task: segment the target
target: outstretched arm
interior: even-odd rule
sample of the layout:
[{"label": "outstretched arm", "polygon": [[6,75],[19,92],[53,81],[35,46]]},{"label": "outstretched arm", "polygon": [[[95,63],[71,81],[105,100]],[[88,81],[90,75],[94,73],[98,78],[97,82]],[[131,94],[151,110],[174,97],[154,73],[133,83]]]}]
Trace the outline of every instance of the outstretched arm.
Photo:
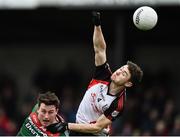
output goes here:
[{"label": "outstretched arm", "polygon": [[105,63],[106,61],[106,43],[104,39],[104,38],[100,24],[100,13],[98,12],[94,12],[93,15],[94,27],[93,39],[93,43],[95,54],[95,65],[98,66],[99,66]]},{"label": "outstretched arm", "polygon": [[48,131],[50,131],[52,133],[64,133],[66,129],[67,130],[70,130],[78,132],[87,133],[94,133],[92,134],[98,133],[103,130],[104,133],[108,133],[108,131],[104,131],[104,128],[107,128],[112,122],[113,121],[109,120],[104,114],[100,116],[96,122],[97,123],[91,124],[86,124],[70,123],[62,123],[60,122],[52,124],[47,127],[46,127]]},{"label": "outstretched arm", "polygon": [[80,124],[72,123],[68,123],[68,127],[70,131],[71,130],[78,132],[89,133],[98,133],[112,123],[112,121],[110,121],[104,114],[100,116],[96,122],[97,123],[91,124]]}]

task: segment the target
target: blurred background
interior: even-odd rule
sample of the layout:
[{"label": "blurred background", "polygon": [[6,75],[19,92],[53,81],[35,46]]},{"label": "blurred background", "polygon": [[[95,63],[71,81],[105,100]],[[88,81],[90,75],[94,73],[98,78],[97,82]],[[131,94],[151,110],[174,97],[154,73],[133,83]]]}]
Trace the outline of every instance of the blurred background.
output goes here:
[{"label": "blurred background", "polygon": [[[107,46],[107,58],[112,70],[113,71],[130,60],[135,62],[141,66],[144,71],[144,76],[141,86],[127,90],[127,100],[125,110],[123,114],[118,120],[113,123],[112,135],[180,135],[180,82],[180,61],[180,41],[179,37],[180,27],[180,4],[178,0],[151,0],[147,1],[139,0],[128,0],[124,1],[113,0],[109,1],[105,0],[100,1],[96,0],[68,0],[64,1],[60,0],[0,0],[0,136],[12,136],[16,134],[25,119],[31,111],[36,102],[37,97],[40,90],[53,90],[59,96],[61,103],[60,113],[62,114],[66,121],[75,122],[75,116],[78,106],[91,79],[94,71],[94,55],[92,42],[93,30],[93,26],[91,18],[91,11],[96,10],[102,12],[102,27]],[[153,7],[157,12],[159,18],[157,25],[153,30],[147,31],[141,31],[136,28],[132,21],[132,17],[135,10],[142,5],[147,5]]]}]

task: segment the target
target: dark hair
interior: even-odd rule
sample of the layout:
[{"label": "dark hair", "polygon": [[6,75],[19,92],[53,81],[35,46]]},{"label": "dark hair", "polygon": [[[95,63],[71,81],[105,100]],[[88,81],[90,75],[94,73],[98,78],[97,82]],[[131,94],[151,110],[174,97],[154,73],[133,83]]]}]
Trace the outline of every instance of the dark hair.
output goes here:
[{"label": "dark hair", "polygon": [[39,107],[41,103],[44,103],[46,105],[53,105],[57,108],[59,108],[60,104],[60,100],[58,98],[55,94],[56,93],[54,93],[50,91],[44,93],[40,93],[37,100],[38,101],[38,105]]},{"label": "dark hair", "polygon": [[135,85],[141,82],[143,76],[143,72],[140,67],[136,64],[130,61],[127,61],[128,68],[131,75],[130,81]]}]

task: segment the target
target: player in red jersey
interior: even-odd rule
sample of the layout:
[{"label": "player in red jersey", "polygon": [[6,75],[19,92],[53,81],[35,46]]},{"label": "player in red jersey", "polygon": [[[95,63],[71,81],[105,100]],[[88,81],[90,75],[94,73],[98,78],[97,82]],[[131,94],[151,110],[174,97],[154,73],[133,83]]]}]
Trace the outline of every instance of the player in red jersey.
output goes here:
[{"label": "player in red jersey", "polygon": [[65,132],[66,131],[56,133],[52,133],[46,129],[47,126],[53,123],[59,123],[64,122],[63,118],[59,115],[58,114],[58,113],[60,102],[58,98],[54,93],[50,92],[45,92],[47,93],[39,94],[38,101],[37,99],[38,103],[33,109],[31,113],[26,119],[23,124],[20,130],[17,135],[18,136],[64,136],[68,135],[68,131],[66,135]]}]

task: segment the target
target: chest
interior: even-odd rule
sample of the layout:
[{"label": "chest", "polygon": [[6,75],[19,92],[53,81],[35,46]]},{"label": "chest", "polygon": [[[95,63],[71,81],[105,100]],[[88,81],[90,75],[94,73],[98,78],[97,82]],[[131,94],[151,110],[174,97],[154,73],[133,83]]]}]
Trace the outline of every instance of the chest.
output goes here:
[{"label": "chest", "polygon": [[37,119],[37,116],[35,112],[32,112],[28,118],[27,118],[23,124],[23,128],[22,126],[21,131],[22,135],[29,136],[34,136],[38,137],[43,136],[47,137],[50,136],[60,136],[60,134],[59,133],[55,134],[49,133],[51,132],[45,131],[47,130],[43,128],[40,124]]},{"label": "chest", "polygon": [[108,94],[108,86],[103,84],[98,84],[96,85],[95,85],[88,89],[87,93],[88,95],[89,101],[91,104],[91,105],[96,107],[99,111],[104,112],[108,107],[109,109],[109,107],[112,102],[116,97],[117,96],[112,96]]},{"label": "chest", "polygon": [[22,131],[24,135],[33,136],[48,136],[48,135],[38,128],[37,125],[35,125],[30,117],[28,117],[25,122],[24,122]]}]

